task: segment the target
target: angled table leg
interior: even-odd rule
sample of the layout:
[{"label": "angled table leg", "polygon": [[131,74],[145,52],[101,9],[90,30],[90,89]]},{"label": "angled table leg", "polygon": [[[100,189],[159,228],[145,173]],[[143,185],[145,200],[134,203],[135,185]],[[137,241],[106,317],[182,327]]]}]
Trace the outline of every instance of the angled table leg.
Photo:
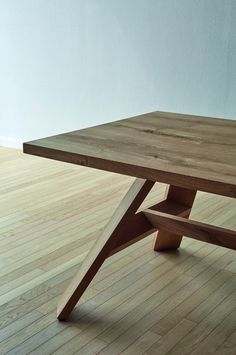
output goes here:
[{"label": "angled table leg", "polygon": [[[186,206],[186,209],[182,215],[182,217],[188,218],[190,214],[191,210],[197,191],[171,185],[167,187],[166,196],[166,200],[168,200],[179,203]],[[154,251],[159,251],[171,249],[178,249],[182,240],[182,236],[174,233],[170,231],[158,231],[156,239],[154,246]]]},{"label": "angled table leg", "polygon": [[151,189],[155,182],[147,180],[136,179],[112,217],[100,236],[90,251],[77,274],[74,277],[59,301],[57,313],[58,320],[65,320],[69,315],[75,306],[81,296],[105,260],[109,255],[122,237],[122,231],[124,231],[127,223],[132,216],[133,216]]}]

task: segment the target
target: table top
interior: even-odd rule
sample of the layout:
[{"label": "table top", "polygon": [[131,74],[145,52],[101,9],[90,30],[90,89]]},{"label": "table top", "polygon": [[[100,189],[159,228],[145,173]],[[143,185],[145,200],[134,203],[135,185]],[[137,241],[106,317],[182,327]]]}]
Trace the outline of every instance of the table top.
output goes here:
[{"label": "table top", "polygon": [[93,127],[57,135],[24,143],[24,152],[35,155],[104,170],[185,187],[233,197],[236,197],[236,121],[181,114],[161,112],[154,112]]}]

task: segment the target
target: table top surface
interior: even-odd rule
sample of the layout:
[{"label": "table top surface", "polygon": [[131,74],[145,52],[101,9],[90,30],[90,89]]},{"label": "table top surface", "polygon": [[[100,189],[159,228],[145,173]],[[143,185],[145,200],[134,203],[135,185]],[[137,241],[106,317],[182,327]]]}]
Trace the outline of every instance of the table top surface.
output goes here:
[{"label": "table top surface", "polygon": [[236,121],[180,114],[161,112],[153,112],[89,128],[57,135],[25,143],[23,152],[35,155],[105,170],[114,172],[189,188],[201,190],[233,197],[236,197]]}]

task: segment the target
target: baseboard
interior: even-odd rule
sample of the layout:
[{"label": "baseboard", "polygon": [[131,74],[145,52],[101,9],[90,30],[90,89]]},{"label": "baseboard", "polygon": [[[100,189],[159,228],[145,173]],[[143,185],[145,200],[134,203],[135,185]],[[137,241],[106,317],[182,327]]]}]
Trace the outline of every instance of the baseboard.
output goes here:
[{"label": "baseboard", "polygon": [[22,149],[23,145],[23,141],[17,139],[6,137],[0,136],[0,146],[14,148],[18,149]]}]

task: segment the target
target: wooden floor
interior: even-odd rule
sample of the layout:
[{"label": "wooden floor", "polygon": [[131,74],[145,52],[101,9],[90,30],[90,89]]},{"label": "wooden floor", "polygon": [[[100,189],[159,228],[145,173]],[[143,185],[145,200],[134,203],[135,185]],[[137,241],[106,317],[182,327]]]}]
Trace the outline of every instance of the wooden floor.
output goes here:
[{"label": "wooden floor", "polygon": [[[71,276],[76,272],[89,249],[132,182],[132,178],[26,155],[14,149],[0,148],[0,354],[7,354],[112,354],[186,354],[236,354],[236,264],[234,251],[185,238],[179,251],[164,253],[153,252],[152,246],[154,234],[108,259],[84,295],[67,323],[58,322],[56,318],[56,307],[58,298],[66,286]],[[236,200],[199,192],[190,218],[230,228],[236,230]],[[148,206],[163,198],[164,185],[156,184],[144,205]]]}]

